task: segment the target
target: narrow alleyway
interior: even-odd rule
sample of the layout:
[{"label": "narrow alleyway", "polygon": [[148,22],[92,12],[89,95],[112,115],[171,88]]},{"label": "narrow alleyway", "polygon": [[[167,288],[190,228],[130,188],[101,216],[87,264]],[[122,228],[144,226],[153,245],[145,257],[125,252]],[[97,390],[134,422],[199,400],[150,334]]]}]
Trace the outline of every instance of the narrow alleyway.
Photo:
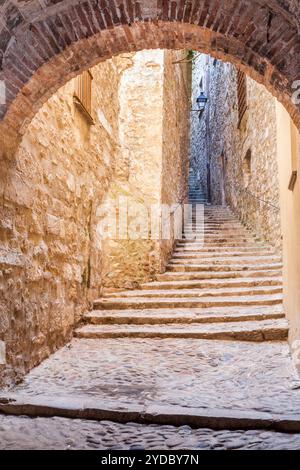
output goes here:
[{"label": "narrow alleyway", "polygon": [[0,449],[179,450],[300,450],[300,0],[90,1],[0,0]]},{"label": "narrow alleyway", "polygon": [[[201,223],[195,226],[194,216],[189,222],[186,232],[178,243],[166,273],[158,276],[157,281],[144,284],[140,290],[113,293],[95,301],[95,309],[86,315],[85,323],[76,330],[75,339],[29,373],[23,382],[0,399],[0,409],[8,414],[27,415],[39,418],[0,416],[0,448],[34,448],[185,449],[253,449],[300,448],[300,434],[284,434],[276,431],[300,432],[300,392],[294,371],[287,341],[288,327],[282,304],[281,259],[270,247],[254,238],[241,224],[227,207],[205,205],[204,244],[195,236],[195,230],[201,232]],[[191,178],[190,200],[194,203],[204,202],[204,195],[195,186]]]},{"label": "narrow alleyway", "polygon": [[[94,303],[95,310],[84,317],[88,324],[76,330],[76,338],[118,338],[122,337],[149,338],[174,338],[233,339],[253,341],[272,340],[283,340],[287,338],[288,329],[282,305],[282,260],[271,247],[254,239],[227,207],[206,205],[204,213],[204,241],[201,237],[203,221],[201,216],[197,222],[190,219],[186,225],[183,239],[178,243],[165,273],[156,277],[158,281],[143,284],[140,290],[123,291],[105,295]],[[204,195],[194,187],[195,182],[191,175],[190,188],[190,201],[193,205],[204,203]]]}]

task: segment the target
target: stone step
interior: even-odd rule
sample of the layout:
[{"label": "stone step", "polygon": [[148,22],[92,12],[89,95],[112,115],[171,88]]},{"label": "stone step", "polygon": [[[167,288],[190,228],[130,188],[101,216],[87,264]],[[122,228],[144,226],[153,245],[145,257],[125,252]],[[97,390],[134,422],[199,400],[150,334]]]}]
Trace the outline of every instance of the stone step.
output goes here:
[{"label": "stone step", "polygon": [[178,281],[201,280],[232,279],[243,279],[259,277],[272,277],[276,278],[277,277],[282,276],[282,270],[249,270],[250,271],[245,271],[241,270],[237,271],[218,271],[214,272],[208,271],[188,272],[184,271],[172,272],[165,272],[165,273],[156,275],[156,280],[164,282],[167,281]]},{"label": "stone step", "polygon": [[205,243],[218,243],[216,244],[230,243],[232,242],[233,244],[238,243],[250,243],[254,241],[253,238],[247,237],[243,237],[230,235],[222,236],[214,236],[203,234],[203,232],[185,232],[182,236],[181,240],[189,239],[198,238],[204,239]]},{"label": "stone step", "polygon": [[138,338],[189,338],[200,339],[231,340],[261,342],[266,341],[280,341],[286,339],[288,334],[288,325],[286,321],[282,319],[276,320],[251,321],[226,323],[204,324],[194,323],[171,325],[173,324],[145,325],[86,325],[75,330],[75,336],[78,338],[98,339],[103,338],[123,338],[127,337]]},{"label": "stone step", "polygon": [[225,306],[229,307],[234,306],[246,306],[277,305],[282,303],[283,299],[282,294],[271,294],[267,295],[251,295],[242,297],[240,296],[211,298],[213,297],[191,298],[181,298],[179,299],[171,297],[161,298],[120,298],[108,299],[104,298],[96,300],[94,303],[94,309],[124,309],[161,308],[165,307],[170,308],[204,308]]},{"label": "stone step", "polygon": [[[172,272],[176,271],[182,272],[201,271],[199,272],[208,271],[212,272],[217,271],[244,271],[249,269],[253,269],[253,264],[233,264],[229,265],[223,264],[208,265],[202,264],[189,264],[167,264],[167,270]],[[270,264],[255,264],[255,270],[273,270],[271,269],[277,270],[282,269],[282,263],[274,263]]]},{"label": "stone step", "polygon": [[253,247],[233,247],[227,246],[217,251],[214,247],[201,247],[197,249],[197,245],[196,247],[193,243],[192,246],[177,245],[173,253],[193,253],[202,254],[200,253],[207,254],[217,255],[219,253],[225,256],[227,255],[238,253],[244,254],[245,253],[257,253],[258,255],[266,253],[276,253],[272,248],[255,246]]},{"label": "stone step", "polygon": [[160,281],[156,281],[145,283],[140,286],[142,290],[163,290],[167,289],[171,290],[180,289],[192,289],[196,288],[201,289],[215,288],[221,289],[231,287],[245,287],[268,286],[278,286],[282,287],[282,277],[261,277],[229,279],[218,279],[198,280],[200,279],[192,280],[166,281],[164,282]]},{"label": "stone step", "polygon": [[103,298],[105,299],[124,298],[148,298],[146,299],[155,298],[193,298],[193,299],[205,297],[205,298],[214,297],[214,298],[221,297],[234,296],[271,295],[283,292],[282,285],[272,286],[262,286],[232,287],[224,287],[221,289],[208,288],[210,289],[201,288],[183,289],[174,289],[158,290],[149,289],[131,290],[109,293],[105,294]]},{"label": "stone step", "polygon": [[221,323],[232,322],[255,321],[260,321],[270,319],[286,318],[281,304],[276,306],[246,307],[222,307],[211,309],[199,309],[195,308],[183,309],[170,309],[166,308],[162,309],[106,310],[95,310],[87,313],[84,317],[85,322],[91,324],[142,324],[193,323]]},{"label": "stone step", "polygon": [[[191,247],[194,249],[203,249],[212,248],[217,251],[230,248],[239,249],[240,247],[247,248],[253,248],[261,246],[254,243],[230,242],[230,241],[222,243],[214,242],[201,241],[198,239],[189,240],[187,239],[182,239],[177,242],[176,247]],[[265,248],[265,245],[261,245],[262,248]]]},{"label": "stone step", "polygon": [[277,254],[271,252],[265,251],[261,252],[257,251],[256,252],[250,251],[228,251],[222,252],[210,251],[212,252],[201,250],[203,251],[197,251],[180,249],[176,249],[173,254],[173,259],[183,259],[198,258],[202,259],[209,258],[215,258],[222,257],[220,258],[229,257],[243,257],[247,256],[251,257],[255,257],[259,260],[261,255],[263,257],[275,255]]},{"label": "stone step", "polygon": [[194,235],[204,238],[207,242],[214,241],[218,241],[221,243],[225,241],[233,240],[236,241],[244,241],[248,242],[250,241],[254,242],[254,238],[249,236],[245,236],[244,234],[240,233],[227,232],[214,233],[208,232],[204,230],[199,229],[191,230],[187,230],[187,229],[183,231],[181,236],[182,238],[196,236]]},{"label": "stone step", "polygon": [[228,232],[234,234],[241,234],[245,235],[251,232],[246,232],[243,227],[222,226],[216,227],[211,227],[207,225],[204,223],[197,221],[198,222],[194,224],[192,223],[186,223],[184,227],[186,231],[203,230],[207,233],[216,234],[224,233]]},{"label": "stone step", "polygon": [[[205,235],[205,242],[208,244],[215,244],[222,246],[222,245],[232,243],[232,246],[238,245],[243,246],[253,246],[251,247],[260,246],[269,246],[259,240],[249,237],[233,237],[221,236],[210,237],[209,239],[209,235]],[[189,241],[184,239],[183,235],[179,235],[182,237],[178,241],[178,243],[193,243],[197,242],[197,240],[193,240],[189,242]],[[195,232],[199,234],[200,234],[201,238],[203,238],[203,232]]]},{"label": "stone step", "polygon": [[203,232],[208,235],[216,237],[225,234],[237,237],[240,236],[245,237],[249,237],[254,238],[250,233],[246,231],[241,227],[220,227],[216,228],[207,226],[202,223],[198,222],[194,224],[186,223],[183,228],[183,232]]},{"label": "stone step", "polygon": [[[300,391],[293,388],[292,366],[287,341],[261,342],[214,341],[199,339],[121,339],[96,340],[75,338],[72,342],[49,357],[44,363],[33,370],[26,378],[24,383],[0,395],[0,411],[7,414],[49,417],[56,416],[78,419],[94,419],[100,421],[136,422],[177,426],[181,424],[197,428],[250,430],[265,429],[268,433],[265,438],[270,440],[270,429],[285,432],[300,432],[299,397]],[[225,432],[222,439],[231,444],[233,436]],[[243,435],[234,436],[234,443],[243,439]],[[147,430],[155,437],[156,430],[152,427]],[[203,444],[198,438],[194,443]],[[189,427],[181,430],[189,433]]]},{"label": "stone step", "polygon": [[[198,240],[179,240],[176,245],[176,247],[181,248],[193,248],[193,250],[202,250],[213,249],[213,251],[220,251],[230,249],[234,249],[236,250],[242,248],[248,248],[253,249],[256,245],[252,243],[234,243],[230,242],[226,243],[209,243]],[[266,248],[262,245],[261,246],[262,248]]]},{"label": "stone step", "polygon": [[185,261],[189,264],[199,264],[220,265],[240,264],[245,265],[261,263],[279,263],[283,260],[278,256],[267,256],[269,255],[264,256],[262,255],[258,257],[254,256],[250,257],[251,256],[227,257],[205,257],[200,255],[194,258],[190,258],[187,256],[176,259],[176,257],[170,260],[170,264],[181,264],[185,262]]},{"label": "stone step", "polygon": [[[211,216],[213,217],[208,216],[205,212],[204,216],[204,220],[206,223],[219,224],[225,224],[223,223],[231,224],[235,224],[240,223],[234,217],[228,216],[221,216],[217,217]],[[194,213],[193,218],[195,218],[195,214]]]},{"label": "stone step", "polygon": [[[258,432],[252,430],[265,430],[269,437],[271,432],[278,433],[300,433],[300,415],[295,412],[283,414],[281,410],[276,413],[258,411],[254,409],[244,409],[228,407],[220,408],[215,408],[195,406],[163,405],[150,403],[143,406],[137,403],[124,404],[123,397],[112,400],[92,396],[84,397],[68,393],[64,396],[56,396],[44,394],[36,395],[32,394],[24,395],[10,392],[0,397],[0,413],[7,415],[34,418],[57,417],[78,420],[92,420],[100,422],[131,423],[145,425],[164,426],[198,428],[206,429],[223,430],[227,441],[231,431],[249,430],[253,433]],[[105,384],[103,388],[107,389],[109,385]],[[248,345],[261,344],[252,342]],[[187,387],[187,393],[191,392],[189,387]],[[117,391],[123,388],[118,386]],[[282,341],[277,343],[281,345]]]},{"label": "stone step", "polygon": [[185,226],[190,227],[199,226],[203,226],[207,229],[213,230],[226,229],[230,229],[234,230],[236,229],[240,229],[248,233],[250,233],[244,226],[238,223],[218,223],[213,224],[208,222],[204,220],[204,221],[200,219],[192,221],[188,219],[185,223]]},{"label": "stone step", "polygon": [[[229,236],[235,235],[236,237],[239,236],[245,237],[246,236],[249,238],[250,235],[239,229],[234,229],[230,228],[224,229],[221,228],[217,230],[218,229],[211,229],[204,227],[199,226],[193,227],[185,226],[182,232],[183,233],[187,232],[188,233],[199,232],[203,233],[208,236],[220,237]],[[254,237],[251,236],[252,240]]]}]

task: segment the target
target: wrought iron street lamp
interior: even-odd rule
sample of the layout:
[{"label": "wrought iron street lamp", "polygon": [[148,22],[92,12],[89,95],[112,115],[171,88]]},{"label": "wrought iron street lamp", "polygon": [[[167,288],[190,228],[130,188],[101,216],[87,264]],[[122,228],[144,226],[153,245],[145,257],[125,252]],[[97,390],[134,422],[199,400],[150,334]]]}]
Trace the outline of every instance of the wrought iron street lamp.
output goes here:
[{"label": "wrought iron street lamp", "polygon": [[199,96],[197,97],[196,101],[198,108],[198,109],[193,110],[192,108],[191,112],[198,112],[199,114],[199,119],[200,119],[208,101],[208,99],[205,94],[204,91],[201,91]]}]

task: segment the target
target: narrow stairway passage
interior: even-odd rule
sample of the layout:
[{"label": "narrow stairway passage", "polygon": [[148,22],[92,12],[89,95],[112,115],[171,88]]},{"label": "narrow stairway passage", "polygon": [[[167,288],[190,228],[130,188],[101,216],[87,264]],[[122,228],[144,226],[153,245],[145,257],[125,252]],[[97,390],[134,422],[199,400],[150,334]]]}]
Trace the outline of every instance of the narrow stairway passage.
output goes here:
[{"label": "narrow stairway passage", "polygon": [[[203,220],[195,221],[192,215],[168,265],[165,273],[157,276],[157,281],[143,284],[140,289],[109,293],[94,302],[94,311],[89,313],[85,317],[86,324],[77,329],[75,333],[78,338],[119,338],[123,337],[148,338],[189,338],[256,341],[285,340],[288,335],[288,324],[285,318],[282,293],[282,260],[272,247],[263,242],[256,240],[242,225],[228,207],[204,205],[204,239],[200,241]],[[192,204],[202,204],[204,200],[203,194],[195,189],[190,194]]]},{"label": "narrow stairway passage", "polygon": [[[288,326],[283,309],[282,286],[282,260],[271,247],[252,236],[227,207],[206,205],[204,211],[204,243],[185,234],[178,243],[165,273],[157,276],[155,281],[143,284],[139,290],[110,293],[95,301],[94,310],[86,314],[84,324],[77,329],[73,341],[30,372],[23,382],[7,393],[0,401],[0,410],[6,413],[27,414],[31,416],[59,416],[128,422],[194,426],[218,429],[271,429],[275,431],[300,432],[300,391],[295,384],[296,378],[287,340]],[[203,202],[203,195],[193,193],[193,202]],[[199,229],[192,214],[189,224],[192,229]]]}]

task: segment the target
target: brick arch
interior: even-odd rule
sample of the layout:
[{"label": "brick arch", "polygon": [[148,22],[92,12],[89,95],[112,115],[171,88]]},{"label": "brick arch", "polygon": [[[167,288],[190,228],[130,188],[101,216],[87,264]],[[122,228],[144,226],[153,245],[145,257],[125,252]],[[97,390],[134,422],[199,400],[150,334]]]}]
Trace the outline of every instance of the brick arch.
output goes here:
[{"label": "brick arch", "polygon": [[208,53],[218,58],[231,61],[269,89],[287,108],[296,124],[300,129],[300,106],[292,102],[293,84],[300,79],[300,9],[298,0],[175,0],[76,0],[29,0],[25,1],[7,0],[0,9],[0,78],[6,85],[6,103],[0,106],[0,154],[12,152],[31,119],[43,103],[61,86],[81,71],[117,54],[151,48],[192,49]]}]

